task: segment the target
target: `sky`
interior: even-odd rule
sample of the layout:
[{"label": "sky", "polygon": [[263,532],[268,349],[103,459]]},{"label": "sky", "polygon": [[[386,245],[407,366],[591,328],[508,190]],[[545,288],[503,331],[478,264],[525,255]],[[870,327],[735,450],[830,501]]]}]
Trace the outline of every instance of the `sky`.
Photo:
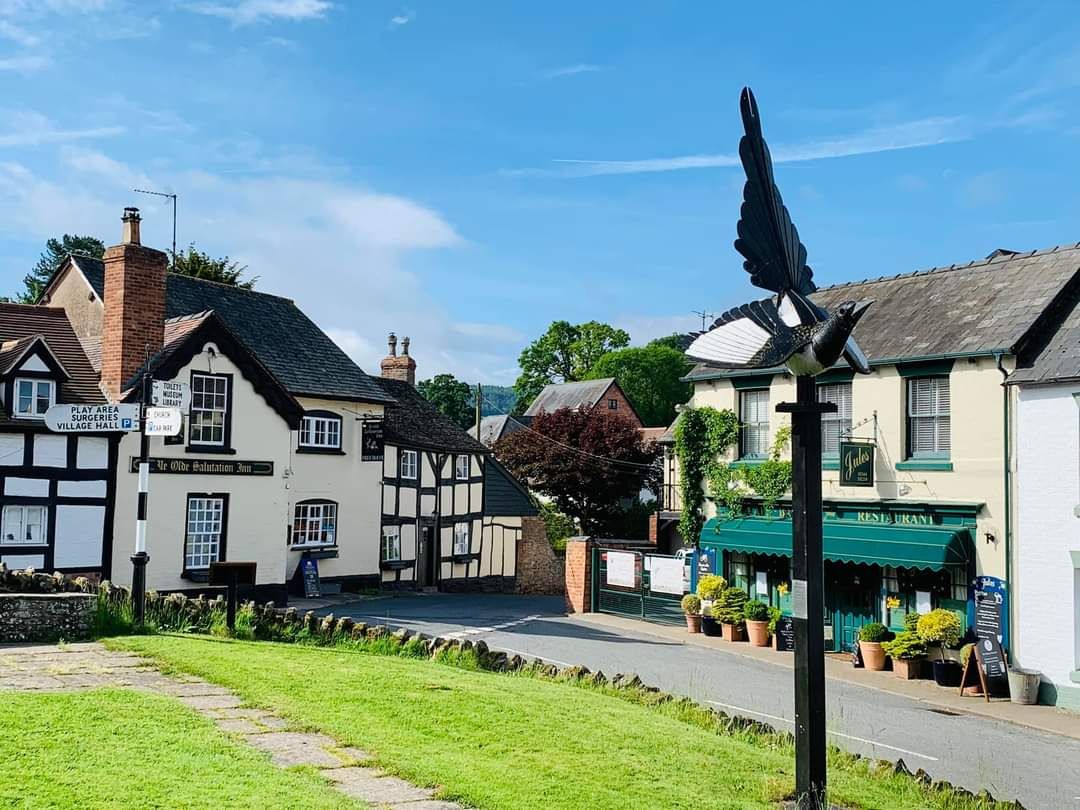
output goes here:
[{"label": "sky", "polygon": [[178,194],[178,242],[241,261],[259,279],[257,289],[291,297],[369,372],[376,372],[389,330],[411,337],[420,379],[448,371],[470,382],[511,383],[521,349],[554,319],[607,321],[627,329],[634,343],[702,326],[696,311],[716,313],[756,295],[732,246],[741,198],[739,91],[748,84],[755,90],[780,187],[820,285],[968,262],[999,248],[1031,250],[1080,241],[1080,16],[1070,4],[868,4],[828,13],[811,4],[398,2],[328,0],[0,0],[0,293],[15,293],[49,237],[78,232],[117,243],[124,206],[142,208],[144,245],[170,248],[171,208],[135,187]]}]

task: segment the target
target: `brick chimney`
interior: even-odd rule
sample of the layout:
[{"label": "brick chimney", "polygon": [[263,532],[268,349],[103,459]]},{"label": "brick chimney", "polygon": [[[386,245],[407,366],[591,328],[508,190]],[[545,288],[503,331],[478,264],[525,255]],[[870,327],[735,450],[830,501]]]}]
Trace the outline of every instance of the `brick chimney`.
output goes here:
[{"label": "brick chimney", "polygon": [[407,336],[402,339],[402,355],[397,355],[397,336],[391,332],[388,337],[388,344],[389,354],[380,362],[381,375],[386,378],[403,381],[415,386],[415,380],[416,362],[409,355],[410,338]]},{"label": "brick chimney", "polygon": [[137,208],[124,208],[121,244],[107,248],[103,258],[105,269],[104,313],[101,352],[101,386],[110,400],[116,401],[128,382],[143,364],[148,351],[151,357],[162,348],[165,311],[165,289],[168,260],[166,253],[141,245],[140,228],[141,219]]}]

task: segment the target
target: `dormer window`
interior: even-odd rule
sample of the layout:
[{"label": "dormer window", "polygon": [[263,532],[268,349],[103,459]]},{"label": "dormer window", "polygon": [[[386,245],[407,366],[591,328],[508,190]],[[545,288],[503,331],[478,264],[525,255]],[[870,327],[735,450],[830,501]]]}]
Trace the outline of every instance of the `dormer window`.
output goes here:
[{"label": "dormer window", "polygon": [[37,419],[42,419],[49,407],[55,404],[56,394],[56,385],[54,381],[42,379],[16,378],[14,382],[13,403],[13,415],[18,418]]},{"label": "dormer window", "polygon": [[304,415],[299,433],[298,449],[316,451],[340,451],[342,446],[342,418],[330,412],[312,411]]}]

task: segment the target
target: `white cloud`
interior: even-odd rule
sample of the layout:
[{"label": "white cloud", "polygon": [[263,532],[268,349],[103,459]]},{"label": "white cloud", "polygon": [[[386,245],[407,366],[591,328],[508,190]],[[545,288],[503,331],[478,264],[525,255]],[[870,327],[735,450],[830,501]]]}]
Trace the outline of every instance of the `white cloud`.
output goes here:
[{"label": "white cloud", "polygon": [[[691,313],[677,315],[660,315],[622,314],[613,319],[612,324],[630,333],[632,345],[641,346],[656,338],[698,330],[702,327],[700,318]],[[719,313],[715,313],[707,320],[711,321]]]},{"label": "white cloud", "polygon": [[539,74],[541,78],[548,79],[560,78],[585,73],[598,72],[604,69],[600,65],[585,63],[580,63],[543,70]]},{"label": "white cloud", "polygon": [[41,39],[24,28],[23,28],[0,18],[0,37],[10,40],[24,47],[35,47]]},{"label": "white cloud", "polygon": [[59,129],[46,117],[37,112],[21,110],[0,110],[0,121],[4,122],[0,131],[0,147],[36,146],[53,143],[64,143],[78,140],[107,137],[119,134],[125,131],[123,127],[114,126],[78,129]]},{"label": "white cloud", "polygon": [[325,0],[238,0],[238,2],[226,3],[203,2],[190,4],[187,8],[196,13],[223,18],[238,26],[275,20],[299,21],[323,18],[333,5]]},{"label": "white cloud", "polygon": [[389,22],[392,27],[400,27],[408,24],[416,18],[415,12],[411,10],[406,10],[392,17]]},{"label": "white cloud", "polygon": [[0,72],[15,72],[23,74],[28,74],[35,73],[46,68],[51,64],[51,60],[46,56],[27,54],[0,59]]}]

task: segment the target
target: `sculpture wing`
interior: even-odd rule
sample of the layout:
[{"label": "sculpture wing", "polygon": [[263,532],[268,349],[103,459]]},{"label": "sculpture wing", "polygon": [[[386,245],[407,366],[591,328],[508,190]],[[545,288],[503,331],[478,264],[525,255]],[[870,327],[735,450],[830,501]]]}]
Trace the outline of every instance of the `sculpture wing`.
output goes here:
[{"label": "sculpture wing", "polygon": [[816,290],[812,277],[812,270],[806,263],[806,252],[775,184],[770,154],[762,135],[756,100],[749,88],[743,88],[740,104],[745,133],[740,141],[739,153],[747,178],[744,188],[744,196],[735,247],[745,258],[744,266],[754,285],[778,293],[790,290],[806,295]]},{"label": "sculpture wing", "polygon": [[771,344],[778,331],[784,331],[784,327],[777,309],[770,298],[735,307],[719,316],[710,330],[697,336],[685,353],[692,359],[720,366],[736,367],[748,365]]}]

